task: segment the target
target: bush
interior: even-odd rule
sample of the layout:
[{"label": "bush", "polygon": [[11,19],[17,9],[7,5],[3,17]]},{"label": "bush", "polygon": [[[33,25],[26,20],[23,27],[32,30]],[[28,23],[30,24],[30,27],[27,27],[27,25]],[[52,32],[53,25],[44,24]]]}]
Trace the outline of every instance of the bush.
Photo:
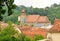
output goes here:
[{"label": "bush", "polygon": [[28,36],[26,36],[24,40],[25,41],[31,41],[31,38]]},{"label": "bush", "polygon": [[8,22],[8,26],[4,28],[4,29],[0,31],[0,41],[35,41],[44,39],[45,38],[41,35],[36,35],[34,39],[30,38],[29,36],[25,36],[23,33],[19,34],[14,28],[14,26],[12,26],[12,22]]},{"label": "bush", "polygon": [[18,33],[11,24],[12,23],[8,23],[10,24],[1,31],[0,32],[0,41],[17,41],[19,37],[16,37],[15,34],[19,35],[18,34]]},{"label": "bush", "polygon": [[44,39],[44,36],[40,35],[36,35],[34,39],[34,41],[40,40]]}]

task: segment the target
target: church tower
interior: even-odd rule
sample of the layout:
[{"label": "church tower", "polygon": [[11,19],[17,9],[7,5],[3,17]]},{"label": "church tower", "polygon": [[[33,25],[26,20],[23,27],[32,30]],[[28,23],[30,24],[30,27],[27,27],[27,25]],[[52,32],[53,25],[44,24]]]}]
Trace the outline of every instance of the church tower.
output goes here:
[{"label": "church tower", "polygon": [[23,23],[25,22],[26,18],[26,16],[25,9],[22,9],[20,17],[20,22]]},{"label": "church tower", "polygon": [[25,14],[25,10],[24,8],[21,12],[23,13],[20,15],[27,15]]}]

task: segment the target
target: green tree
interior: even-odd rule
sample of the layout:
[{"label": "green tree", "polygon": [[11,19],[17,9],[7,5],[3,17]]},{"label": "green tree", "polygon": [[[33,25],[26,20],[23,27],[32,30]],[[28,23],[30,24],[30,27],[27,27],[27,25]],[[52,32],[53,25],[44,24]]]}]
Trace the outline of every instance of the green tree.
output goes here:
[{"label": "green tree", "polygon": [[9,25],[7,27],[0,31],[0,41],[20,41],[20,38],[17,36],[19,36],[17,30],[14,29],[14,25],[13,27],[9,21]]},{"label": "green tree", "polygon": [[2,7],[4,6],[4,0],[0,0],[0,22],[2,20],[2,16],[1,15],[5,13],[5,11]]},{"label": "green tree", "polygon": [[24,41],[31,41],[31,38],[28,36],[27,35],[24,39]]},{"label": "green tree", "polygon": [[0,29],[0,41],[31,41],[31,38],[27,36],[22,33],[21,34],[17,32],[19,31],[15,30],[13,24],[12,26],[12,22],[8,22],[8,26],[3,29]]},{"label": "green tree", "polygon": [[42,35],[36,35],[34,39],[34,41],[40,40],[44,39],[44,36]]},{"label": "green tree", "polygon": [[6,9],[5,11],[2,7],[6,5],[4,4],[6,4],[8,11],[8,15],[11,15],[13,13],[12,10],[13,9],[17,6],[15,5],[13,5],[14,0],[0,0],[0,21],[3,19],[2,14],[5,14]]},{"label": "green tree", "polygon": [[8,15],[11,15],[13,13],[12,10],[13,9],[17,6],[13,4],[14,0],[6,0],[5,3],[7,5],[8,9]]}]

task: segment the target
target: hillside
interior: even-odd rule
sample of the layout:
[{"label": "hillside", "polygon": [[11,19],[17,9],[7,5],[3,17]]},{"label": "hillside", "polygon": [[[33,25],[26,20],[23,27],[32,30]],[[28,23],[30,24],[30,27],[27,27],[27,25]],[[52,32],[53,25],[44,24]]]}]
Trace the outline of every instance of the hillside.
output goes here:
[{"label": "hillside", "polygon": [[[9,16],[6,15],[7,13],[6,11],[6,13],[4,16],[3,20],[7,22],[10,21],[15,22],[13,23],[18,23],[18,16],[22,15],[21,14],[21,10],[24,8],[26,11],[27,16],[28,15],[33,14],[37,14],[45,16],[48,16],[52,23],[53,23],[54,19],[56,18],[60,18],[59,15],[60,17],[60,4],[55,4],[51,5],[51,7],[41,8],[33,8],[32,6],[30,7],[22,6],[24,5],[18,6],[14,9],[13,10],[13,14]],[[6,8],[6,7],[5,6],[5,8]]]}]

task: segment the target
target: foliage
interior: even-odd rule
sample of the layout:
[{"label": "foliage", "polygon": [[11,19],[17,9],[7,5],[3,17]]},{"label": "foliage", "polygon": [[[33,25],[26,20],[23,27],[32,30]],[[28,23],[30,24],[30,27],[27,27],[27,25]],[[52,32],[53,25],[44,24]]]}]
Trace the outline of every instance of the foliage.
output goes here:
[{"label": "foliage", "polygon": [[6,22],[10,21],[14,23],[18,22],[18,16],[16,15],[11,15],[6,17],[5,17],[2,19]]},{"label": "foliage", "polygon": [[2,18],[2,16],[1,15],[5,13],[5,11],[2,7],[4,6],[4,3],[3,2],[5,1],[1,0],[0,3],[0,22]]},{"label": "foliage", "polygon": [[25,41],[31,41],[31,38],[28,36],[26,36],[24,40]]},{"label": "foliage", "polygon": [[34,39],[34,41],[45,39],[44,36],[40,35],[36,35]]},{"label": "foliage", "polygon": [[[22,5],[20,6],[16,6],[16,8],[12,10],[13,12],[14,13],[10,16],[8,16],[6,12],[6,15],[5,13],[3,19],[5,22],[10,21],[12,21],[14,23],[19,24],[18,21],[18,16],[22,15],[21,14],[22,9],[24,8],[26,10],[26,14],[29,15],[37,14],[36,15],[38,14],[44,16],[48,16],[49,20],[50,18],[51,23],[53,23],[55,19],[55,18],[59,18],[60,20],[60,4],[55,4],[57,3],[53,4],[52,3],[51,7],[41,8],[34,8],[31,6],[32,7],[27,7]],[[6,7],[5,6],[5,8],[6,8]]]},{"label": "foliage", "polygon": [[2,14],[5,14],[6,10],[2,8],[4,7],[2,6],[5,6],[6,4],[8,11],[8,13],[7,11],[8,15],[11,15],[13,13],[12,10],[13,9],[17,6],[13,4],[14,0],[0,0],[0,21],[3,19]]},{"label": "foliage", "polygon": [[17,6],[13,4],[14,0],[6,0],[4,1],[8,9],[8,15],[11,15],[13,13],[12,10],[13,9]]},{"label": "foliage", "polygon": [[14,24],[10,21],[9,20],[7,27],[3,28],[5,29],[0,29],[0,41],[35,41],[39,40],[44,39],[44,37],[40,35],[39,36],[37,35],[36,34],[35,38],[32,39],[31,37],[27,36],[22,33],[21,34],[17,32],[19,31],[15,30],[14,26],[11,24]]},{"label": "foliage", "polygon": [[12,26],[12,22],[8,22],[8,26],[3,29],[4,30],[0,29],[0,41],[30,41],[30,38],[25,36],[25,35],[21,33],[21,34],[18,33],[16,29],[15,31],[13,24]]},{"label": "foliage", "polygon": [[53,24],[53,20],[54,22],[55,18],[60,19],[60,3],[59,5],[55,4],[53,5],[47,9],[48,15],[47,15]]},{"label": "foliage", "polygon": [[19,36],[17,31],[16,31],[12,25],[10,25],[11,23],[9,21],[9,25],[2,30],[0,32],[0,41],[20,41],[19,37],[17,36]]}]

